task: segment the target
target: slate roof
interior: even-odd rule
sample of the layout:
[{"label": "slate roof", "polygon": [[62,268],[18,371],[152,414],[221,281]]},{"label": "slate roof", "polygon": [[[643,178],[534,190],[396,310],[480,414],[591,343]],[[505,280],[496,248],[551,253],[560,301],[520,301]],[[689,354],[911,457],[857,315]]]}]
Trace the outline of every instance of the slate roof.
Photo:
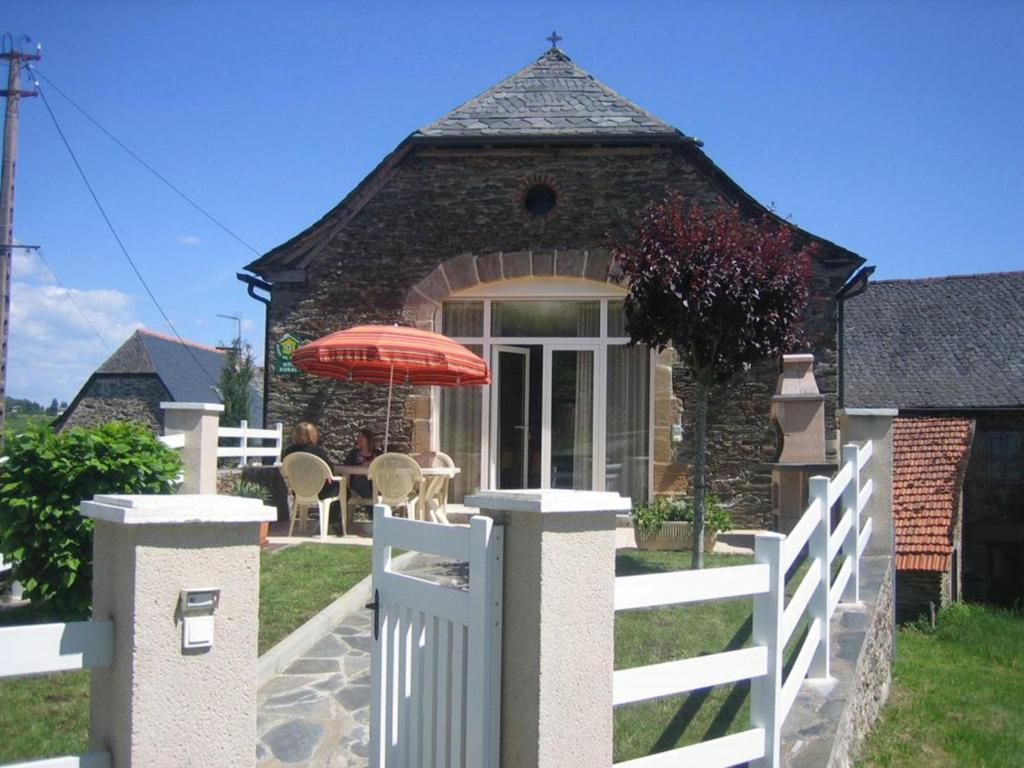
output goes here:
[{"label": "slate roof", "polygon": [[897,417],[893,426],[893,511],[895,531],[896,569],[901,570],[948,571],[953,548],[953,534],[958,508],[963,475],[968,459],[974,428],[973,420],[963,418]]},{"label": "slate roof", "polygon": [[909,280],[871,282],[863,294],[847,300],[844,307],[843,352],[844,406],[849,407],[894,407],[906,410],[1003,408],[1024,406],[1024,272],[1009,272]]},{"label": "slate roof", "polygon": [[[537,60],[437,120],[412,133],[332,209],[313,224],[243,267],[247,270],[275,283],[304,282],[301,271],[394,175],[405,159],[421,147],[456,146],[526,145],[536,143],[666,144],[674,147],[729,200],[758,215],[768,211],[711,161],[701,149],[702,144],[632,103],[576,65],[562,50],[553,47],[540,56]],[[798,235],[827,246],[820,255],[821,260],[854,267],[864,262],[860,256],[794,226]]]},{"label": "slate roof", "polygon": [[[164,385],[174,402],[222,403],[221,397],[215,388],[227,356],[216,348],[186,340],[182,342],[176,338],[145,329],[139,329],[127,340],[96,370],[96,374],[117,374],[156,375]],[[251,399],[250,422],[257,426],[262,424],[263,416],[262,394],[254,389]]]},{"label": "slate roof", "polygon": [[578,66],[559,48],[551,48],[534,62],[416,132],[413,136],[434,137],[613,136],[617,135],[681,137],[680,132],[621,96]]}]

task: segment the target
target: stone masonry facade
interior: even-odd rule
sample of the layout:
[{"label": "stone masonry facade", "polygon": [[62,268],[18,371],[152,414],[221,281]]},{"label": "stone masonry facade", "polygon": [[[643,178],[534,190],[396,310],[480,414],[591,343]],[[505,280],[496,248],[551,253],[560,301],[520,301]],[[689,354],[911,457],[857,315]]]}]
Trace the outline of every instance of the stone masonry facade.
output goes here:
[{"label": "stone masonry facade", "polygon": [[77,426],[93,427],[113,420],[140,422],[158,434],[162,431],[163,418],[159,403],[171,400],[170,394],[158,377],[152,374],[104,375],[96,374],[89,381],[64,416],[60,429],[65,429]]},{"label": "stone masonry facade", "polygon": [[[268,275],[274,287],[267,317],[268,349],[287,332],[309,339],[361,323],[402,323],[429,326],[444,297],[475,284],[530,275],[563,275],[604,282],[616,276],[608,254],[615,239],[625,237],[634,213],[672,188],[706,208],[718,204],[726,192],[721,182],[700,171],[679,146],[465,148],[415,147],[388,168],[360,209],[284,279]],[[710,485],[732,509],[739,525],[770,524],[770,463],[776,452],[776,437],[768,415],[777,369],[770,361],[714,392],[710,413]],[[348,449],[358,428],[365,425],[382,432],[386,414],[387,388],[299,375],[278,374],[268,365],[267,421],[283,421],[288,428],[298,420],[311,419],[320,426],[326,450],[338,461]],[[656,493],[686,491],[689,480],[693,388],[684,369],[665,354],[656,369],[655,427]],[[852,256],[824,241],[815,260],[811,300],[804,324],[808,350],[816,354],[815,376],[826,398],[827,438],[834,441],[836,394],[836,294],[858,265]],[[397,385],[391,427],[391,446],[398,451],[422,448],[431,413],[426,392]],[[529,215],[522,204],[525,190],[539,179],[558,190],[555,210],[540,218]],[[685,434],[682,444],[671,445],[668,426],[681,404]]]},{"label": "stone masonry facade", "polygon": [[[974,443],[964,482],[963,521],[963,581],[964,597],[971,601],[985,600],[1010,605],[1024,599],[1024,412],[1007,410],[987,413],[975,413],[976,429]],[[1015,460],[1012,453],[994,456],[997,442],[990,436],[994,433],[1003,437],[999,442],[1007,449],[1007,436],[1017,435],[1019,448]]]}]

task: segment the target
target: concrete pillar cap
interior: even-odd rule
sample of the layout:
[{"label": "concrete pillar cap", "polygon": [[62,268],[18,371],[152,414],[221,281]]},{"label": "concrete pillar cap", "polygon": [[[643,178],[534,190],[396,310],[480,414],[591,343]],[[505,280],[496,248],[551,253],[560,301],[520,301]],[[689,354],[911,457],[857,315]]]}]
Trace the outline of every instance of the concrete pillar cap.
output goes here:
[{"label": "concrete pillar cap", "polygon": [[583,514],[605,513],[612,514],[632,510],[632,501],[613,492],[585,491],[554,489],[534,490],[503,490],[481,491],[465,498],[464,502],[466,506],[493,511],[536,513]]},{"label": "concrete pillar cap", "polygon": [[163,524],[240,523],[271,522],[277,519],[276,508],[264,505],[259,499],[202,494],[149,495],[97,495],[90,501],[81,501],[80,514],[84,517],[125,525]]},{"label": "concrete pillar cap", "polygon": [[224,405],[218,403],[198,402],[160,402],[160,408],[164,410],[187,410],[214,413],[222,413],[225,409]]}]

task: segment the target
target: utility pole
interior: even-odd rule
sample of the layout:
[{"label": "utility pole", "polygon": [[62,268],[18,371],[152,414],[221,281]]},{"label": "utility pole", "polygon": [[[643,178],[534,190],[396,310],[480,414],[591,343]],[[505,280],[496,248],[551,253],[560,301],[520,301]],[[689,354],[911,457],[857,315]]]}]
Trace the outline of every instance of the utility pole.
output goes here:
[{"label": "utility pole", "polygon": [[36,61],[41,58],[38,47],[35,53],[23,53],[17,49],[10,35],[4,35],[0,52],[0,58],[8,62],[8,89],[0,91],[0,95],[6,97],[2,163],[0,174],[0,439],[2,439],[6,415],[6,390],[12,253],[14,246],[13,227],[14,189],[18,131],[19,103],[21,97],[37,96],[37,91],[21,91],[21,69],[23,62]]}]

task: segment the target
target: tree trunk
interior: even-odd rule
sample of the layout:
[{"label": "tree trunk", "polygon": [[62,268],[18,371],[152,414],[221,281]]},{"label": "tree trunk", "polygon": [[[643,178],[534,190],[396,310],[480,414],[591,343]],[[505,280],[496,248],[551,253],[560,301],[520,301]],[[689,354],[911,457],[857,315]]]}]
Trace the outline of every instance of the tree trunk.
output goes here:
[{"label": "tree trunk", "polygon": [[692,569],[703,569],[704,559],[704,526],[706,489],[705,484],[705,475],[707,436],[707,410],[710,385],[698,379],[696,392],[697,396],[695,411],[695,451],[693,469],[693,499],[694,511]]}]

